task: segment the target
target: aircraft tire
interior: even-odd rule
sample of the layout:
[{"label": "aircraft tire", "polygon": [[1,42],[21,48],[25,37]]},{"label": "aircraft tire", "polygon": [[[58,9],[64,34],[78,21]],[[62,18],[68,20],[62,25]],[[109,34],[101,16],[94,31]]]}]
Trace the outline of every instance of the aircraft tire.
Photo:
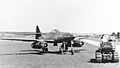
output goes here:
[{"label": "aircraft tire", "polygon": [[48,52],[48,48],[45,48],[45,52]]},{"label": "aircraft tire", "polygon": [[63,50],[61,48],[59,51],[60,54],[63,54]]}]

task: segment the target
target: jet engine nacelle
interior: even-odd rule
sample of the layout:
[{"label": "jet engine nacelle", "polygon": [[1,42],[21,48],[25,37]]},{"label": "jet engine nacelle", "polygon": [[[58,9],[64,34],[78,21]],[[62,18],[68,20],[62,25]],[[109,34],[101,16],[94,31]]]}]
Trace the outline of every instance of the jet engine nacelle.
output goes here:
[{"label": "jet engine nacelle", "polygon": [[32,43],[31,46],[31,47],[35,49],[39,49],[49,46],[47,45],[49,44],[38,41],[36,41]]},{"label": "jet engine nacelle", "polygon": [[31,47],[35,49],[39,49],[42,48],[41,45],[42,47],[41,42],[36,41],[32,43],[31,46]]},{"label": "jet engine nacelle", "polygon": [[84,44],[84,42],[79,40],[74,40],[73,43],[74,41],[73,47],[82,47]]}]

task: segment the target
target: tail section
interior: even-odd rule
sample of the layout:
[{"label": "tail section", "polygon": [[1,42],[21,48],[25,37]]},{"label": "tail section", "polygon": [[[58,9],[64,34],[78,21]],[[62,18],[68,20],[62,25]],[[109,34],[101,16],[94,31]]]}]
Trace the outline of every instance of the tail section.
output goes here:
[{"label": "tail section", "polygon": [[40,36],[42,36],[41,32],[37,24],[36,28],[36,32],[35,39],[39,39]]}]

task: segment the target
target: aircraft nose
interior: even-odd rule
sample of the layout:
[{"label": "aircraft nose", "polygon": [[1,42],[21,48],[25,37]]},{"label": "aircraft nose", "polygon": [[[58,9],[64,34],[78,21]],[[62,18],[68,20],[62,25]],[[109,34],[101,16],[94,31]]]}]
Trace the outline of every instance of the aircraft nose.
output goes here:
[{"label": "aircraft nose", "polygon": [[72,39],[76,38],[73,36],[75,35],[70,34],[69,33],[69,37]]},{"label": "aircraft nose", "polygon": [[75,38],[74,35],[73,35],[69,33],[65,34],[64,33],[64,38],[69,39],[74,39]]},{"label": "aircraft nose", "polygon": [[74,35],[72,38],[75,39]]},{"label": "aircraft nose", "polygon": [[73,36],[70,38],[75,39],[75,37]]}]

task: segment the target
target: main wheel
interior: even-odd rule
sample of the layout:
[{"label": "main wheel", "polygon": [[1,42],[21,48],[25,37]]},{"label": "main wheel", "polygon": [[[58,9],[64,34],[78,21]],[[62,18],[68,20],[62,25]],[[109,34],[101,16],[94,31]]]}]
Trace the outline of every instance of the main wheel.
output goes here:
[{"label": "main wheel", "polygon": [[63,50],[61,48],[59,51],[60,54],[63,54]]},{"label": "main wheel", "polygon": [[45,52],[48,52],[48,48],[45,48]]},{"label": "main wheel", "polygon": [[45,53],[46,52],[45,49],[42,49],[42,52]]}]

